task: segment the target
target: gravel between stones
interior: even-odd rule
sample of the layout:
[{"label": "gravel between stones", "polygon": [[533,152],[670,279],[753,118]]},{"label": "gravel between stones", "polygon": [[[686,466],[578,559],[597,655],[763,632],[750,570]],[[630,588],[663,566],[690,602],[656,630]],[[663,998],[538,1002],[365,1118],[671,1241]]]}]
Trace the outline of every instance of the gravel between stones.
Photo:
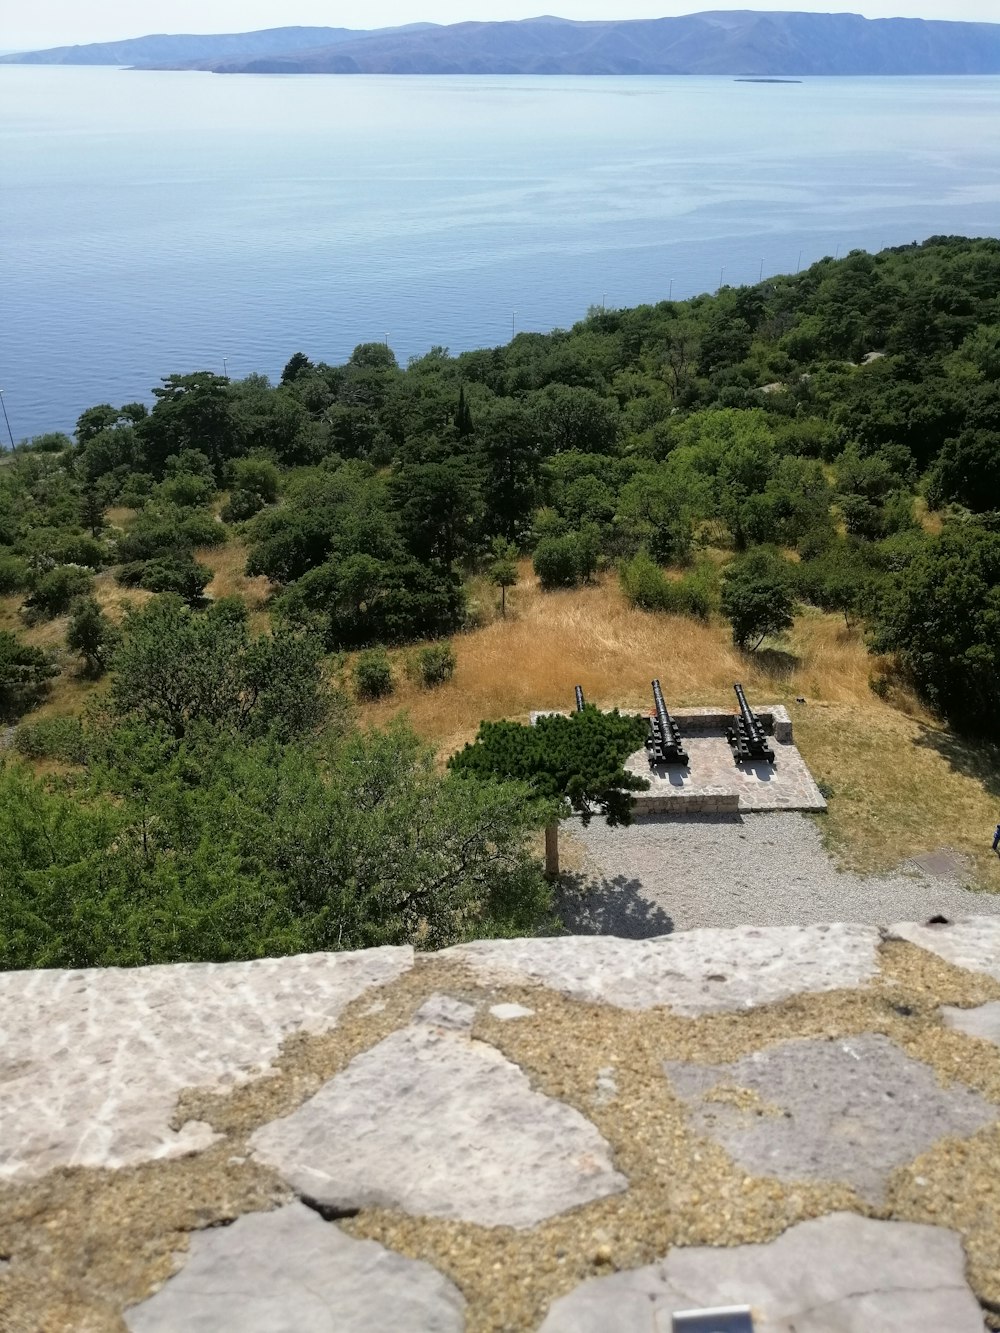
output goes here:
[{"label": "gravel between stones", "polygon": [[641,939],[700,927],[767,926],[846,921],[876,925],[899,920],[922,921],[939,914],[949,918],[1000,913],[1000,895],[968,890],[956,880],[932,876],[917,867],[904,867],[886,876],[866,877],[840,870],[822,845],[819,828],[802,814],[786,812],[731,816],[645,817],[626,828],[610,828],[596,817],[587,829],[578,824],[565,826],[565,838],[582,849],[584,864],[581,872],[565,877],[558,904],[566,927],[575,934],[608,934]]}]

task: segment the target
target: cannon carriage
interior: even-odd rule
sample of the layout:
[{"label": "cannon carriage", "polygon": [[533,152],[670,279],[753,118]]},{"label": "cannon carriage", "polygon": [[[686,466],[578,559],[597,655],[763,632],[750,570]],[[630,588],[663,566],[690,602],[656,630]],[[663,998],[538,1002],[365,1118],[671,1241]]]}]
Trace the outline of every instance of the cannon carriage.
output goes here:
[{"label": "cannon carriage", "polygon": [[733,752],[736,765],[753,761],[763,761],[771,764],[775,764],[775,753],[768,740],[762,723],[748,704],[742,685],[738,683],[734,685],[740,712],[726,732],[727,740]]},{"label": "cannon carriage", "polygon": [[654,713],[648,723],[648,734],[645,742],[650,766],[669,765],[688,766],[689,760],[688,755],[684,748],[679,726],[669,713],[666,707],[659,680],[652,681],[654,701]]}]

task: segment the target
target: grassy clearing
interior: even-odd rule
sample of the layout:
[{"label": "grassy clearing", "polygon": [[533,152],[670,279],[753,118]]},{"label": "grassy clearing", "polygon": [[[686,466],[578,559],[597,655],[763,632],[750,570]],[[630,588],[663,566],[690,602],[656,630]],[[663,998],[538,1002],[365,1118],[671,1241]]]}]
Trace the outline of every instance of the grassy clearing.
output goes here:
[{"label": "grassy clearing", "polygon": [[270,621],[266,608],[267,600],[274,588],[266,577],[248,577],[245,571],[247,555],[246,545],[232,537],[221,547],[197,548],[194,553],[195,559],[213,572],[213,579],[206,588],[206,596],[215,599],[232,596],[242,597],[250,613],[250,626],[253,633],[267,632],[270,628]]},{"label": "grassy clearing", "polygon": [[[0,598],[0,628],[14,631],[26,642],[51,654],[60,667],[60,674],[52,680],[42,702],[25,720],[81,713],[91,696],[105,687],[106,682],[93,680],[81,673],[81,660],[67,650],[65,642],[69,616],[40,621],[34,625],[26,625],[20,614],[22,598],[16,596]],[[110,572],[103,572],[96,577],[92,594],[113,623],[120,624],[128,607],[143,605],[153,595],[141,589],[126,589],[119,586]]]},{"label": "grassy clearing", "polygon": [[508,595],[509,614],[453,641],[458,665],[452,682],[425,691],[404,675],[405,652],[394,654],[398,684],[392,698],[362,707],[363,718],[380,726],[401,710],[444,756],[474,737],[480,719],[526,718],[532,708],[571,707],[574,684],[581,684],[589,700],[603,707],[649,707],[651,678],[659,676],[670,706],[718,705],[733,708],[732,682],[742,680],[752,703],[784,702],[793,713],[798,743],[816,778],[832,791],[829,816],[822,822],[829,843],[843,864],[863,870],[885,869],[923,851],[947,845],[973,857],[981,885],[1000,891],[1000,861],[989,852],[989,841],[1000,810],[1000,762],[995,755],[959,743],[900,688],[886,701],[873,694],[868,681],[881,664],[867,653],[859,631],[847,627],[842,616],[807,611],[798,617],[794,630],[779,643],[748,656],[733,648],[726,625],[644,613],[626,606],[613,576],[591,587],[543,594],[525,563],[521,584]]}]

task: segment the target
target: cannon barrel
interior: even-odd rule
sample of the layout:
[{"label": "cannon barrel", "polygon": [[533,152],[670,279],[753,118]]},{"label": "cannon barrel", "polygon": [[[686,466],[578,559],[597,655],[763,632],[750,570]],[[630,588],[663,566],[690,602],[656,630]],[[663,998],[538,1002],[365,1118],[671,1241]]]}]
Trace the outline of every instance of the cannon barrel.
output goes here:
[{"label": "cannon barrel", "polygon": [[585,706],[585,702],[583,690],[581,686],[577,685],[575,688],[576,708],[577,712],[582,712]]},{"label": "cannon barrel", "polygon": [[775,763],[775,754],[773,749],[768,743],[763,725],[748,704],[742,685],[737,683],[734,687],[740,710],[740,716],[734,720],[734,725],[727,729],[727,739],[733,751],[737,765],[754,760],[763,760],[771,764]]},{"label": "cannon barrel", "polygon": [[671,738],[672,731],[669,714],[665,704],[659,679],[654,679],[652,685],[655,708],[661,731],[665,741]]},{"label": "cannon barrel", "polygon": [[742,685],[737,682],[734,687],[741,713],[744,721],[751,734],[758,736],[763,734],[763,729],[758,719],[751,709],[747,701]]},{"label": "cannon barrel", "polygon": [[736,692],[736,701],[740,706],[740,712],[743,713],[743,721],[749,726],[755,725],[756,720],[747,701],[747,697],[743,692],[743,685],[732,685]]}]

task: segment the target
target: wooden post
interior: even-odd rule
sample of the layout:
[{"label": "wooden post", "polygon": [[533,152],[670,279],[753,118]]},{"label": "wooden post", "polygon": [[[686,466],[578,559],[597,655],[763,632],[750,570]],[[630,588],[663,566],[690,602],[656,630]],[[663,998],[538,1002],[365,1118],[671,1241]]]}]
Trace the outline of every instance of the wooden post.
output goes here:
[{"label": "wooden post", "polygon": [[556,878],[559,874],[559,829],[558,820],[548,824],[545,830],[545,868],[547,877]]}]

